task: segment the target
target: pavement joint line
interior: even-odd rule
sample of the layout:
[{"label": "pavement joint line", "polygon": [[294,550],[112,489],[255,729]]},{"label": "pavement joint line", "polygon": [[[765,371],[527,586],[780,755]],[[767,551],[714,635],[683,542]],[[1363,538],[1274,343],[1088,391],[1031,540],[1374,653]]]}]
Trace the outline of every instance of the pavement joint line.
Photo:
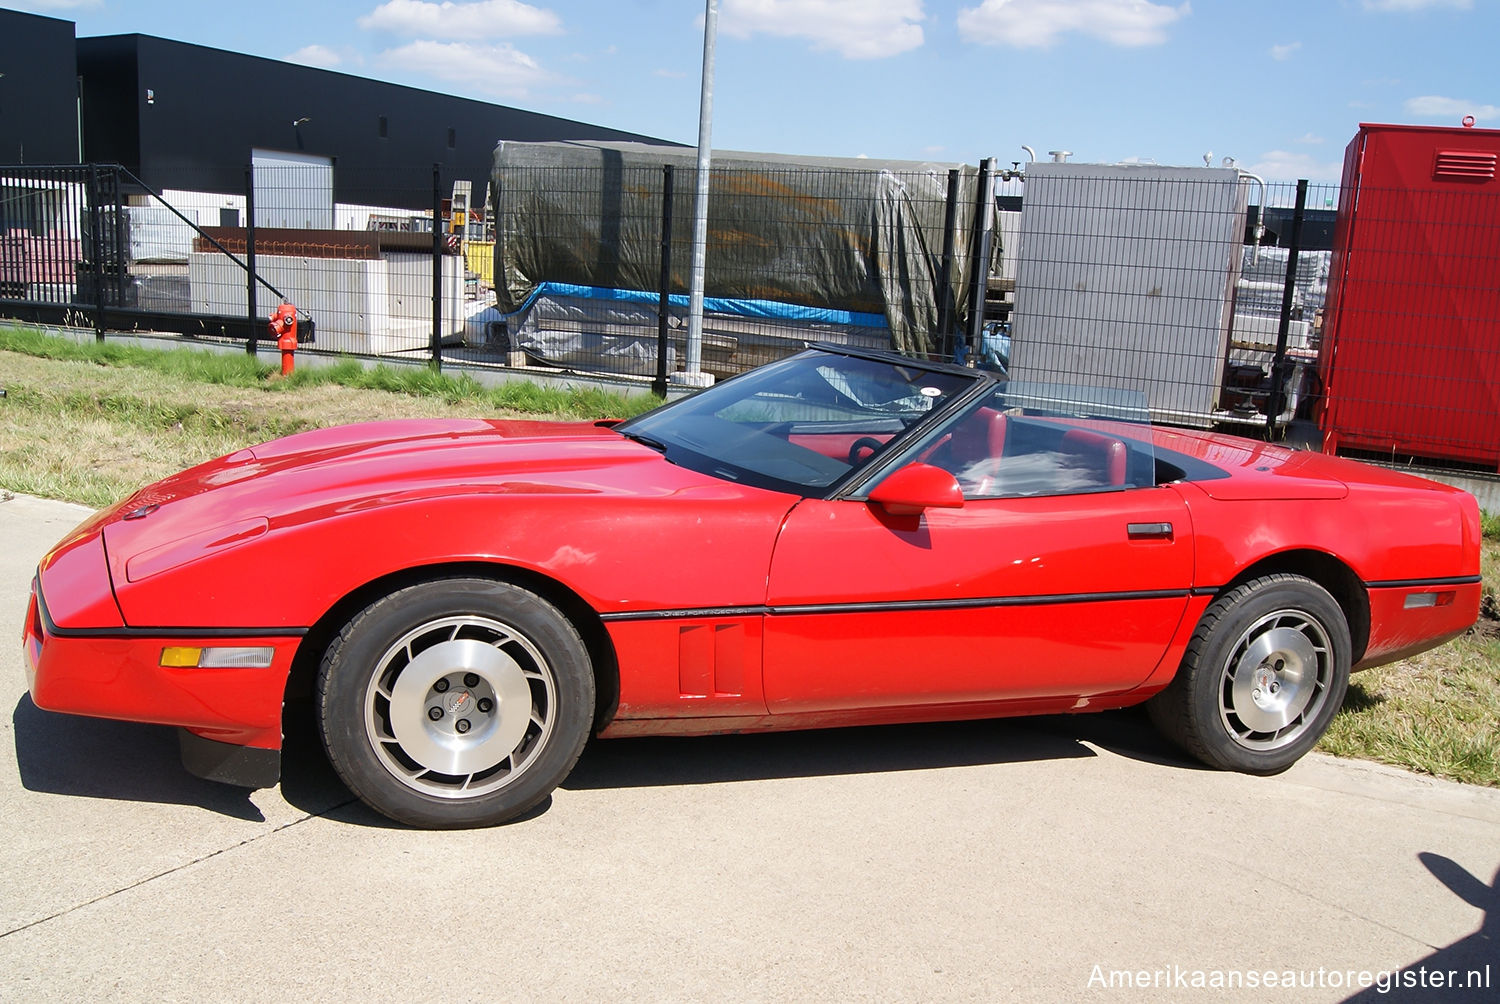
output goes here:
[{"label": "pavement joint line", "polygon": [[337,810],[357,803],[358,799],[351,798],[318,812],[310,813],[276,827],[266,832],[244,839],[233,845],[220,848],[200,857],[138,880],[126,886],[111,891],[0,933],[0,940],[57,919],[181,871],[188,869],[218,856],[273,836],[285,830],[313,819],[323,817]]}]

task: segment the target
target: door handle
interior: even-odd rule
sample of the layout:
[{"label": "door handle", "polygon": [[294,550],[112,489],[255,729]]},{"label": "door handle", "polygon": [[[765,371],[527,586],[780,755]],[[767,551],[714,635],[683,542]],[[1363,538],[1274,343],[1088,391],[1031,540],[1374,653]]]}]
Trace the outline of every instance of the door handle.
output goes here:
[{"label": "door handle", "polygon": [[1155,522],[1151,523],[1128,523],[1127,528],[1128,538],[1133,540],[1164,539],[1169,540],[1173,538],[1173,524],[1169,522]]}]

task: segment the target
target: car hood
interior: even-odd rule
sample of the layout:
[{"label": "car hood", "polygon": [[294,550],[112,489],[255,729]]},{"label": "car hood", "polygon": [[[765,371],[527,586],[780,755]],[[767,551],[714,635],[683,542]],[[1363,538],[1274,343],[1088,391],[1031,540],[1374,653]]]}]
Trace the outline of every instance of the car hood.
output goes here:
[{"label": "car hood", "polygon": [[567,423],[478,420],[406,420],[340,427],[303,433],[253,447],[190,469],[146,487],[78,529],[77,536],[102,528],[115,581],[143,579],[183,558],[244,543],[271,530],[366,509],[455,495],[664,495],[684,491],[735,491],[734,486],[667,464],[657,452],[614,433],[608,423]]}]

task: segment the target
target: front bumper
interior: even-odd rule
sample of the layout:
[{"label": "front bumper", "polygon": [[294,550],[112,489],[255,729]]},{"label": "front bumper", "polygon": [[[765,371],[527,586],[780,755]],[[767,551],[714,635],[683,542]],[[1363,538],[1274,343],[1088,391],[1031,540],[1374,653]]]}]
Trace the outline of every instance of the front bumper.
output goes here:
[{"label": "front bumper", "polygon": [[[121,627],[62,630],[50,620],[39,582],[34,581],[22,637],[31,698],[43,710],[128,721],[177,726],[203,740],[278,754],[282,741],[282,709],[284,688],[301,637],[300,633],[265,634],[253,631],[234,634],[206,629],[134,629]],[[163,648],[182,647],[268,646],[274,650],[269,668],[210,668],[161,666]],[[190,770],[213,779],[228,779],[222,770],[202,774],[206,766],[233,757],[203,755],[199,744],[191,744],[200,753],[184,759]],[[250,774],[261,779],[269,775],[263,764]]]}]

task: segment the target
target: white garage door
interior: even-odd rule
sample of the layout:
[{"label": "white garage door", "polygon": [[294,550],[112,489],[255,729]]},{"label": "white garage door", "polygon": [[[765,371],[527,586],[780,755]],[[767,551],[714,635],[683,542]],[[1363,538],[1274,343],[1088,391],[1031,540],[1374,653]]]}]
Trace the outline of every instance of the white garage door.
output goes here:
[{"label": "white garage door", "polygon": [[256,226],[307,229],[334,229],[333,197],[333,166],[330,158],[266,150],[252,150],[252,167]]}]

